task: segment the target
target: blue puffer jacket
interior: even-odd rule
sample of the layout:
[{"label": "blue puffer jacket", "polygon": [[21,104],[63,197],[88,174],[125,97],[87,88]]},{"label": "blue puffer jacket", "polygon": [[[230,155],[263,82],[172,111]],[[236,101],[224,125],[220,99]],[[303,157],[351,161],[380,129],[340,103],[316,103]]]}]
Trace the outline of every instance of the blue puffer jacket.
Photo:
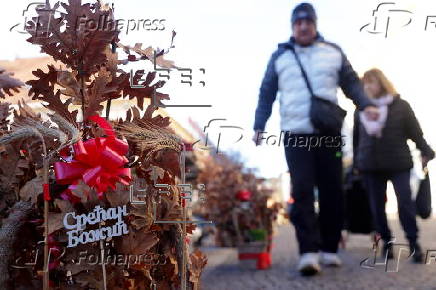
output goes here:
[{"label": "blue puffer jacket", "polygon": [[293,46],[298,54],[309,79],[315,95],[337,104],[337,86],[341,87],[345,95],[352,100],[358,108],[362,109],[371,104],[364,92],[360,80],[343,52],[337,45],[327,42],[318,34],[316,41],[312,45],[305,47],[299,46],[292,37],[289,42],[279,44],[277,49],[271,56],[261,85],[258,104],[256,111],[254,130],[264,130],[267,121],[271,114],[272,106],[279,90],[281,125],[281,130],[296,133],[315,133],[314,127],[311,123],[309,113],[311,101],[311,97],[294,54],[289,48]]}]

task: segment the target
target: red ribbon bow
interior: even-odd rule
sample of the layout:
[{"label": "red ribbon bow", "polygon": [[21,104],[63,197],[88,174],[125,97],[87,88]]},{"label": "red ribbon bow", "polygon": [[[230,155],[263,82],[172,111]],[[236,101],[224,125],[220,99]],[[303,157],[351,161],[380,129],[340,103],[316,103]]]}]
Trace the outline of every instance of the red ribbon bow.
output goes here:
[{"label": "red ribbon bow", "polygon": [[85,141],[80,141],[73,145],[74,153],[72,162],[57,162],[54,164],[56,179],[59,184],[77,184],[78,180],[82,179],[89,186],[96,189],[99,198],[102,198],[104,192],[109,188],[115,189],[117,181],[128,186],[131,179],[130,168],[122,167],[129,161],[125,156],[128,151],[128,144],[124,141],[116,138],[114,131],[110,124],[104,119],[99,116],[92,116],[88,119],[97,123],[100,127],[104,129],[107,137],[99,137]]},{"label": "red ribbon bow", "polygon": [[236,193],[236,198],[240,201],[249,201],[251,199],[252,193],[250,191],[246,190],[241,190]]}]

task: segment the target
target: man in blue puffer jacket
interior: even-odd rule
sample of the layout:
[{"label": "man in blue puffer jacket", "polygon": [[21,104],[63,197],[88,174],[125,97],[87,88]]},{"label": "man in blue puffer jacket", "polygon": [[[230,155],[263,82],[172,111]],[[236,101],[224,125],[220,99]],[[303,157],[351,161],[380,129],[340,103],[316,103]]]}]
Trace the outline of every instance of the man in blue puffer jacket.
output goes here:
[{"label": "man in blue puffer jacket", "polygon": [[[263,138],[262,134],[266,123],[271,114],[272,106],[278,92],[280,92],[281,131],[289,132],[285,134],[285,153],[292,181],[292,195],[294,202],[290,217],[296,229],[296,236],[299,244],[300,260],[297,269],[304,275],[313,275],[320,271],[320,262],[327,265],[337,266],[342,265],[337,253],[343,223],[342,176],[341,142],[335,142],[330,139],[342,136],[321,136],[311,121],[309,112],[311,103],[311,96],[294,53],[290,48],[294,48],[299,57],[311,85],[314,95],[337,104],[337,87],[341,88],[346,96],[352,100],[358,108],[364,111],[370,119],[377,119],[378,111],[365,94],[359,78],[341,49],[336,45],[325,41],[317,31],[317,18],[313,5],[301,2],[294,10],[291,18],[293,35],[288,42],[279,44],[277,50],[273,53],[269,62],[261,85],[258,104],[255,115],[254,134],[253,140],[258,146]],[[314,207],[314,186],[318,188],[319,213],[318,220]],[[315,139],[317,147],[311,147]],[[310,140],[309,148],[307,140]]]}]

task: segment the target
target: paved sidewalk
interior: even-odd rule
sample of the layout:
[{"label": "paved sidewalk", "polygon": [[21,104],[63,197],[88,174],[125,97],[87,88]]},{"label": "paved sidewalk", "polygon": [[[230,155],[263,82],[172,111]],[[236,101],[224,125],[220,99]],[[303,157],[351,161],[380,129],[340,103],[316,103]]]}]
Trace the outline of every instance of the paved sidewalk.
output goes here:
[{"label": "paved sidewalk", "polygon": [[[368,235],[349,235],[346,250],[340,250],[340,256],[345,264],[340,268],[323,268],[322,274],[315,277],[301,277],[295,269],[297,258],[297,248],[292,226],[286,225],[278,228],[277,234],[274,238],[273,259],[273,265],[271,269],[260,271],[241,269],[238,264],[237,251],[231,248],[204,249],[209,258],[208,264],[202,277],[202,290],[218,290],[241,289],[245,290],[294,289],[401,289],[436,289],[436,263],[434,259],[430,265],[420,265],[412,264],[404,258],[400,260],[398,272],[385,272],[384,265],[379,265],[372,269],[362,268],[359,263],[367,257],[372,257],[372,241]],[[436,250],[436,219],[424,221],[420,221],[420,227],[421,243],[424,251],[431,249]],[[404,237],[397,220],[391,220],[390,223],[399,243],[405,243]],[[393,270],[396,266],[392,264],[389,269]],[[402,256],[407,257],[407,251]]]}]

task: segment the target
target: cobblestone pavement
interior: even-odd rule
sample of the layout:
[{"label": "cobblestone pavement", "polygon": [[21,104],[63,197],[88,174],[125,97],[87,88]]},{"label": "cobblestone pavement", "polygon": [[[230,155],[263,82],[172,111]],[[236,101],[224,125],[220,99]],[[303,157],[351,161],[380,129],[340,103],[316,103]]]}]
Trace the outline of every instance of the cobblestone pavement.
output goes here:
[{"label": "cobblestone pavement", "polygon": [[[282,289],[423,289],[436,289],[436,260],[427,265],[416,265],[407,260],[407,252],[403,253],[404,258],[400,259],[398,272],[385,272],[385,265],[378,265],[372,269],[360,267],[360,262],[367,257],[372,257],[372,241],[369,235],[349,235],[347,241],[345,250],[341,249],[339,254],[343,261],[343,266],[339,268],[324,268],[321,274],[314,277],[301,277],[295,269],[298,256],[293,227],[289,225],[283,225],[277,228],[277,232],[274,238],[274,247],[272,251],[272,260],[273,264],[270,269],[261,271],[242,269],[238,263],[236,250],[232,248],[208,249],[203,250],[210,258],[202,277],[202,290],[218,290],[241,289],[245,290]],[[424,252],[430,249],[436,250],[436,219],[419,222],[422,248]],[[404,236],[397,220],[390,221],[393,232],[399,243],[405,243]]]}]

